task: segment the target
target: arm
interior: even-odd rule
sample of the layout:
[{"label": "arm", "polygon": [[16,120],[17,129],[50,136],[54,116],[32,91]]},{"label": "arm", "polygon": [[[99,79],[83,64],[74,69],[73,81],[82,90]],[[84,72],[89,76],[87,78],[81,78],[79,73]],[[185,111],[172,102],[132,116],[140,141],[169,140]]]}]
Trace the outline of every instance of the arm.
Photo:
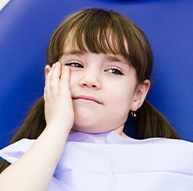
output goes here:
[{"label": "arm", "polygon": [[69,68],[66,68],[59,63],[57,63],[50,69],[47,65],[46,70],[50,70],[46,76],[46,80],[44,93],[45,105],[45,116],[47,125],[45,129],[30,149],[17,161],[13,164],[8,167],[0,176],[0,190],[3,191],[13,190],[26,191],[36,190],[41,191],[46,190],[48,186],[61,155],[62,154],[67,137],[72,127],[74,120],[74,114],[72,102],[71,97],[71,93],[69,89]]}]

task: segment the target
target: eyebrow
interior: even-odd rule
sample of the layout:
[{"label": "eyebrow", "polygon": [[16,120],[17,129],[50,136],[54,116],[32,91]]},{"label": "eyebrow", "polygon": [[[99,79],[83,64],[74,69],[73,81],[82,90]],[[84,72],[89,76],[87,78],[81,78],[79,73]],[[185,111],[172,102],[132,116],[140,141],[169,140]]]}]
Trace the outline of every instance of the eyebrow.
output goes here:
[{"label": "eyebrow", "polygon": [[130,64],[126,59],[121,56],[117,57],[115,54],[115,56],[113,55],[109,55],[111,56],[107,56],[107,59],[113,62],[118,62],[122,63],[126,65],[130,65]]},{"label": "eyebrow", "polygon": [[85,53],[83,51],[72,49],[73,50],[65,51],[62,53],[65,55],[79,55]]},{"label": "eyebrow", "polygon": [[118,58],[114,56],[107,56],[107,59],[114,62],[121,62],[123,59]]}]

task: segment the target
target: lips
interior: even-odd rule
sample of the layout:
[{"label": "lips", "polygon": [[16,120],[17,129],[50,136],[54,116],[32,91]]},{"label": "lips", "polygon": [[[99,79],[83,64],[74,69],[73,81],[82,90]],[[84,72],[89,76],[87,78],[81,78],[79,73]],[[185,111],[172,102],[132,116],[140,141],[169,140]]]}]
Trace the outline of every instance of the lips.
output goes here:
[{"label": "lips", "polygon": [[102,104],[99,100],[91,96],[79,95],[81,96],[76,96],[71,99],[78,100],[83,100],[97,103],[98,104]]}]

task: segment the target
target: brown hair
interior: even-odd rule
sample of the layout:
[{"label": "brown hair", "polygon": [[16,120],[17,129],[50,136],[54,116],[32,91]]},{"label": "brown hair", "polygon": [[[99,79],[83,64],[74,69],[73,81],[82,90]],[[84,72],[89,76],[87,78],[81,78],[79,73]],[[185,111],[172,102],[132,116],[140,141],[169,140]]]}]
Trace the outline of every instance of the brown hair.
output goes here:
[{"label": "brown hair", "polygon": [[[149,79],[150,81],[153,65],[153,56],[151,48],[147,39],[142,31],[130,20],[117,12],[100,9],[85,9],[87,10],[80,11],[72,15],[62,22],[55,31],[49,42],[47,53],[47,63],[51,65],[59,60],[68,44],[82,52],[103,53],[107,53],[118,54],[124,57],[136,71],[138,82],[139,84],[144,82],[144,80]],[[144,139],[142,138],[155,137],[179,138],[177,134],[167,120],[149,103],[146,100],[137,112],[136,128],[137,130],[137,138]],[[10,142],[10,144],[22,138],[27,138],[34,139],[38,137],[44,129],[46,125],[44,114],[44,100],[42,96],[33,106],[19,130]],[[0,168],[0,172],[9,165],[4,161]]]}]

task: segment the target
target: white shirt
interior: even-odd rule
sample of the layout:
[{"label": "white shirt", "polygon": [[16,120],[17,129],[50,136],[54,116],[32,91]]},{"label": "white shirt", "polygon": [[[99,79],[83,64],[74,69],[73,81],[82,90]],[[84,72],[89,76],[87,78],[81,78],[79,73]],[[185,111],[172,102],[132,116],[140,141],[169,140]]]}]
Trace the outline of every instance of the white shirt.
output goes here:
[{"label": "white shirt", "polygon": [[[130,138],[123,138],[113,131],[108,133],[94,134],[76,133],[69,135],[64,151],[58,164],[48,190],[53,191],[65,190],[66,191],[149,191],[189,191],[193,190],[193,143],[187,141],[161,138],[151,138],[142,140],[138,140]],[[0,151],[0,156],[8,161],[12,163],[18,159],[33,144],[35,140],[24,139],[5,148]]]}]

